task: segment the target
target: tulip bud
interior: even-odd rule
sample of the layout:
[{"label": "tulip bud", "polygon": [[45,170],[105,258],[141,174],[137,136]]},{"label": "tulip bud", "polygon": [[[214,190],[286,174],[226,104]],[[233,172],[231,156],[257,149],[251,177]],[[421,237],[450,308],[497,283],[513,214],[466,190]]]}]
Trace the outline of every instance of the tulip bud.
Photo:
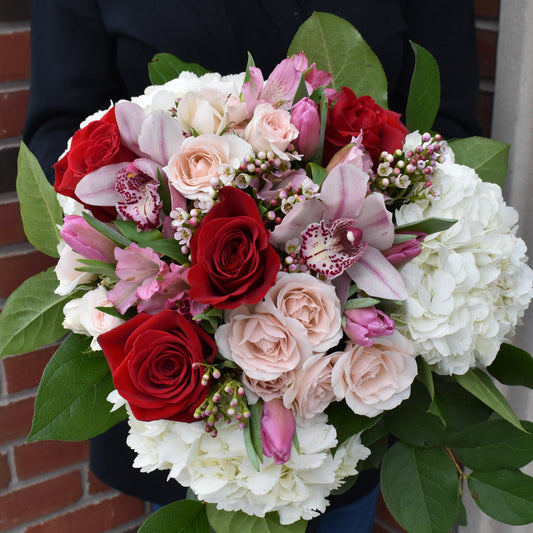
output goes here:
[{"label": "tulip bud", "polygon": [[61,236],[70,247],[76,252],[88,259],[98,260],[111,263],[115,263],[114,254],[115,244],[108,238],[88,224],[82,216],[72,215],[67,215],[64,219],[64,224],[63,229],[59,232]]},{"label": "tulip bud", "polygon": [[390,248],[382,252],[390,263],[397,267],[401,266],[420,254],[421,250],[421,243],[427,234],[423,233],[416,233],[417,237],[404,242],[395,244]]},{"label": "tulip bud", "polygon": [[261,422],[261,433],[263,454],[268,457],[273,457],[276,464],[282,464],[286,462],[290,459],[292,441],[295,428],[295,419],[292,411],[284,407],[281,399],[274,399],[264,403],[263,408]]},{"label": "tulip bud", "polygon": [[318,146],[320,138],[320,118],[316,104],[309,98],[305,97],[296,103],[292,110],[291,119],[291,123],[299,130],[299,135],[295,142],[298,152],[303,154],[305,160],[309,160],[314,154]]},{"label": "tulip bud", "polygon": [[374,342],[374,338],[384,336],[391,335],[395,329],[395,324],[393,320],[380,310],[373,307],[349,309],[345,310],[344,314],[346,318],[345,332],[352,341],[362,346],[371,346]]}]

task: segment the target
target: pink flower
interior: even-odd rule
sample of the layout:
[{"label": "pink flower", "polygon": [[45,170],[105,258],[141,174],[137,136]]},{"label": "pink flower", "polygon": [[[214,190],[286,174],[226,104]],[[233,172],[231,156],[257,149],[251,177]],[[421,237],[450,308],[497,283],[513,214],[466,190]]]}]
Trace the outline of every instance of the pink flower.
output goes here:
[{"label": "pink flower", "polygon": [[64,219],[64,224],[63,229],[59,232],[61,236],[72,249],[85,258],[111,263],[115,263],[114,254],[115,244],[101,233],[88,224],[82,216],[72,215],[67,215]]},{"label": "pink flower", "polygon": [[298,129],[299,133],[298,137],[294,143],[299,153],[303,154],[305,160],[311,159],[315,152],[318,146],[320,138],[320,119],[317,106],[311,99],[306,97],[297,102],[292,109],[291,118],[291,123]]},{"label": "pink flower", "polygon": [[295,420],[294,416],[290,410],[285,408],[282,401],[277,398],[268,402],[264,403],[263,408],[261,422],[261,430],[262,446],[264,455],[268,457],[273,457],[276,464],[283,464],[290,459],[292,442],[295,428]]},{"label": "pink flower", "polygon": [[326,168],[327,174],[335,167],[341,164],[351,164],[356,166],[369,175],[372,171],[373,163],[370,155],[366,152],[362,143],[362,133],[357,137],[352,137],[351,143],[346,145],[333,155]]},{"label": "pink flower", "polygon": [[395,244],[389,249],[384,251],[383,254],[391,264],[397,267],[401,266],[420,254],[421,250],[421,243],[427,235],[424,233],[417,233],[417,237],[404,242]]},{"label": "pink flower", "polygon": [[374,338],[383,336],[392,335],[395,329],[395,322],[383,312],[373,307],[349,309],[345,310],[346,324],[344,330],[347,335],[353,342],[362,346],[371,346],[374,342]]},{"label": "pink flower", "polygon": [[376,339],[373,345],[369,347],[355,345],[348,342],[344,351],[331,354],[334,364],[332,372],[332,381],[334,393],[339,401],[344,399],[353,412],[360,415],[371,417],[376,416],[385,410],[393,409],[410,396],[410,387],[417,374],[417,367],[413,345],[396,330],[392,335]]}]

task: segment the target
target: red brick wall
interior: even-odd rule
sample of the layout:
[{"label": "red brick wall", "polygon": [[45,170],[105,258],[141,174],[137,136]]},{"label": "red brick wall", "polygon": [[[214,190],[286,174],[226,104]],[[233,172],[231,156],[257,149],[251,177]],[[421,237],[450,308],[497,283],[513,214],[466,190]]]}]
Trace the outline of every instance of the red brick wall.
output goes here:
[{"label": "red brick wall", "polygon": [[[63,532],[94,533],[110,531],[114,533],[133,533],[146,515],[146,508],[143,502],[120,494],[97,480],[88,469],[88,443],[37,442],[28,444],[24,442],[30,428],[34,399],[41,372],[54,351],[53,345],[28,354],[5,357],[0,364],[0,532],[25,533],[59,533]],[[16,156],[22,132],[28,96],[30,56],[29,0],[0,0],[0,229],[0,309],[8,296],[24,279],[50,266],[52,261],[35,250],[25,241],[15,192]],[[492,108],[499,0],[475,0],[478,19],[478,42],[482,80],[479,111],[485,135],[489,135]],[[380,512],[374,529],[375,533],[399,532],[380,503]]]}]

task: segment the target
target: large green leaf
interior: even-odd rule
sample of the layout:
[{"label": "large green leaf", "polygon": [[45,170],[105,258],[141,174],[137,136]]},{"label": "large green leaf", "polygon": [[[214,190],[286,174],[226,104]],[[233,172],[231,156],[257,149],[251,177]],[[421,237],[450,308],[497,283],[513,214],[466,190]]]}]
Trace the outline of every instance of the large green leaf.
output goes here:
[{"label": "large green leaf", "polygon": [[60,296],[53,292],[59,285],[53,267],[26,280],[12,293],[6,302],[0,317],[0,356],[23,353],[36,349],[43,345],[53,343],[67,333],[62,324],[64,318],[63,309],[65,303],[77,295]]},{"label": "large green leaf", "polygon": [[490,374],[503,384],[510,385],[518,385],[527,387],[533,389],[533,357],[523,349],[504,343],[500,348],[496,358],[493,362],[487,369]]},{"label": "large green leaf", "polygon": [[523,430],[522,426],[511,406],[494,384],[491,379],[486,373],[479,369],[471,369],[465,374],[456,376],[457,382],[472,394],[478,398],[502,417],[519,429]]},{"label": "large green leaf", "polygon": [[510,145],[492,139],[480,137],[470,137],[470,138],[451,140],[449,144],[455,154],[455,159],[456,163],[463,164],[473,168],[484,181],[496,183],[503,187],[508,171],[508,162]]},{"label": "large green leaf", "polygon": [[384,500],[389,510],[398,523],[410,533],[448,533],[456,519],[459,501],[459,484],[455,467],[444,450],[435,448],[422,449],[398,442],[386,453],[381,470],[381,489]]},{"label": "large green leaf", "polygon": [[17,193],[20,203],[21,214],[25,233],[30,243],[41,252],[53,257],[58,257],[57,246],[61,240],[57,225],[62,225],[62,210],[57,200],[57,196],[53,188],[47,180],[37,160],[22,141],[18,156],[18,169],[16,185]]},{"label": "large green leaf", "polygon": [[335,15],[327,13],[314,12],[312,16],[299,28],[289,48],[288,54],[292,55],[304,51],[309,60],[316,63],[317,68],[329,72],[333,77],[332,84],[333,88],[340,90],[343,85],[352,89],[357,96],[371,95],[381,107],[387,107],[387,82],[385,74],[378,58],[366,43],[358,31],[348,22]]},{"label": "large green leaf", "polygon": [[421,46],[415,43],[411,43],[415,57],[415,66],[411,81],[406,110],[406,125],[409,131],[429,132],[432,127],[440,105],[440,93],[441,89],[439,68],[431,53]]},{"label": "large green leaf", "polygon": [[393,410],[384,412],[384,416],[386,427],[394,436],[403,441],[410,444],[421,447],[428,446],[437,446],[444,442],[445,436],[445,428],[441,420],[436,416],[428,412],[431,402],[429,395],[424,384],[419,381],[415,381],[412,386],[410,397]]},{"label": "large green leaf", "polygon": [[107,396],[114,388],[110,371],[106,360],[101,352],[92,352],[89,347],[91,338],[83,335],[70,334],[56,352],[45,368],[36,398],[34,419],[28,441],[45,440],[49,439],[71,441],[82,441],[102,433],[127,417],[124,407],[111,413],[111,404],[106,400]]},{"label": "large green leaf", "polygon": [[138,531],[139,533],[209,533],[209,527],[205,507],[202,502],[191,500],[179,500],[163,507],[150,516],[144,523]]},{"label": "large green leaf", "polygon": [[159,53],[154,56],[151,63],[148,66],[149,74],[152,84],[157,85],[162,85],[169,81],[178,77],[181,72],[188,71],[200,76],[209,72],[209,71],[200,65],[195,63],[187,63],[182,61],[172,54],[166,53]]},{"label": "large green leaf", "polygon": [[533,522],[533,478],[517,470],[502,470],[494,472],[473,472],[468,479],[468,487],[477,505],[488,515],[502,522],[513,525],[522,525]]},{"label": "large green leaf", "polygon": [[[452,448],[459,461],[469,468],[476,471],[489,471],[505,469],[517,469],[533,461],[533,434],[524,432],[516,428],[504,420],[490,420],[472,426],[452,436],[446,445]],[[528,431],[533,431],[533,423],[523,421],[522,423]]]},{"label": "large green leaf", "polygon": [[402,225],[395,228],[395,232],[422,232],[429,235],[437,232],[444,231],[453,226],[458,221],[455,219],[449,219],[434,217],[425,219],[415,222]]},{"label": "large green leaf", "polygon": [[307,521],[301,520],[289,525],[280,525],[278,514],[274,512],[266,514],[264,518],[249,515],[239,511],[235,512],[229,512],[217,510],[215,504],[207,504],[206,509],[210,526],[214,529],[216,533],[233,533],[237,532],[256,533],[304,533],[307,525]]}]

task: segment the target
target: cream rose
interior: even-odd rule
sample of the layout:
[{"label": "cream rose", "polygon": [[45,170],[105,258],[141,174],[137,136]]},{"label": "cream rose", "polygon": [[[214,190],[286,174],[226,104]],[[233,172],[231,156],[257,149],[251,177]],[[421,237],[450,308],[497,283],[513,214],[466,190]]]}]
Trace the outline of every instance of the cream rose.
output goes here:
[{"label": "cream rose", "polygon": [[269,291],[265,297],[265,301],[271,301],[284,316],[298,320],[304,326],[315,353],[324,353],[331,348],[337,345],[343,335],[342,326],[342,318],[340,304],[333,285],[323,282],[308,274],[302,273],[280,273],[275,284]]},{"label": "cream rose", "polygon": [[168,164],[164,169],[172,186],[187,198],[192,199],[208,200],[213,189],[211,180],[223,174],[220,167],[229,166],[237,169],[244,157],[254,155],[251,146],[241,138],[233,134],[216,135],[211,133],[195,137],[190,137],[182,143],[180,151],[171,157]]},{"label": "cream rose", "polygon": [[308,419],[323,412],[331,402],[335,400],[335,396],[332,384],[332,373],[331,356],[316,356],[304,362],[302,368],[296,369],[292,380],[283,397],[283,402],[285,407],[292,410],[294,414]]},{"label": "cream rose", "polygon": [[286,389],[291,386],[295,378],[295,371],[291,371],[282,373],[278,378],[267,381],[249,378],[246,374],[242,374],[242,383],[245,389],[248,401],[248,402],[252,404],[257,402],[259,398],[266,402],[275,399],[281,399]]},{"label": "cream rose", "polygon": [[215,338],[221,354],[226,358],[235,362],[249,378],[266,381],[276,379],[284,373],[293,370],[304,361],[312,356],[312,348],[304,327],[299,321],[282,315],[271,303],[262,302],[253,306],[242,305],[231,312],[227,323],[219,327],[215,334]]},{"label": "cream rose", "polygon": [[298,130],[290,121],[290,115],[286,110],[277,109],[270,103],[258,104],[254,111],[254,115],[244,131],[244,137],[253,147],[257,151],[272,151],[279,157],[283,159],[288,159],[288,155],[285,152],[288,146],[299,134]]},{"label": "cream rose", "polygon": [[374,344],[369,347],[365,347],[348,343],[344,351],[332,354],[333,367],[332,374],[333,391],[339,401],[344,399],[350,408],[357,414],[372,417],[376,416],[385,410],[391,410],[409,397],[411,384],[417,374],[417,367],[412,343],[396,331],[390,336],[376,338]]},{"label": "cream rose", "polygon": [[111,305],[107,298],[107,290],[100,285],[97,289],[86,292],[82,298],[69,301],[64,307],[65,318],[62,326],[76,333],[87,335],[93,337],[91,344],[91,349],[98,352],[101,349],[97,341],[98,336],[115,328],[125,321],[97,309],[97,307],[110,307]]}]

